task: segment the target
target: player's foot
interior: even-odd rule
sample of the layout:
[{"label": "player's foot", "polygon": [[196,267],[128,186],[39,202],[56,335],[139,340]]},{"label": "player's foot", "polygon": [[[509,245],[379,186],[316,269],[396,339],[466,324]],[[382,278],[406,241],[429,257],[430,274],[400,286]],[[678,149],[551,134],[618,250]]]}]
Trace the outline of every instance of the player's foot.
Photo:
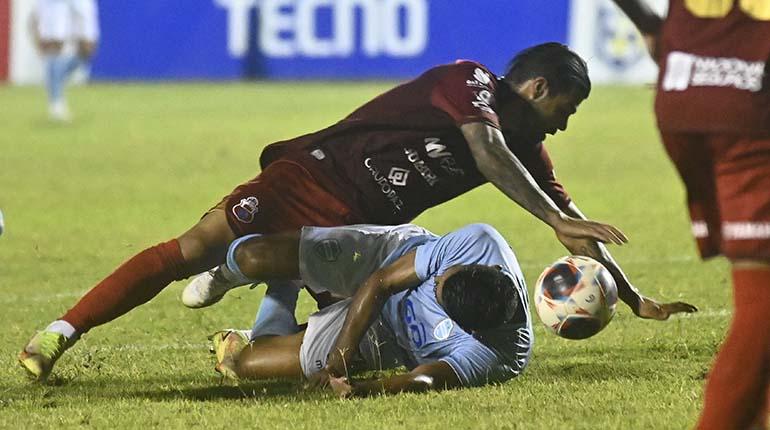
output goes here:
[{"label": "player's foot", "polygon": [[222,299],[227,292],[232,289],[244,285],[229,281],[225,276],[222,267],[217,267],[195,277],[184,289],[181,298],[184,305],[190,308],[201,308],[213,305]]},{"label": "player's foot", "polygon": [[45,381],[48,377],[55,363],[65,350],[73,344],[62,334],[50,331],[41,331],[36,334],[28,343],[19,355],[18,360],[21,365],[31,377],[39,381]]},{"label": "player's foot", "polygon": [[49,117],[52,121],[64,123],[70,122],[72,119],[69,109],[66,103],[62,99],[62,101],[53,102],[49,104]]},{"label": "player's foot", "polygon": [[239,379],[235,368],[237,362],[237,358],[240,353],[249,343],[249,336],[248,331],[230,330],[224,330],[215,333],[208,338],[212,341],[211,351],[216,355],[216,361],[215,370],[225,378],[237,381]]}]

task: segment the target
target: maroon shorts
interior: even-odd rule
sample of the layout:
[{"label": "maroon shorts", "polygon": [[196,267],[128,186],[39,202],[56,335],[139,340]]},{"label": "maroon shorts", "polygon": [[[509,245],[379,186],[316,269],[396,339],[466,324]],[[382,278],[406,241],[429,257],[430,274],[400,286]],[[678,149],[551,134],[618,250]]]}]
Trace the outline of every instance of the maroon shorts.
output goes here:
[{"label": "maroon shorts", "polygon": [[770,138],[753,138],[724,135],[711,135],[684,133],[662,133],[663,142],[670,157],[676,166],[686,187],[693,234],[697,241],[701,256],[705,258],[721,254],[731,259],[770,259]]},{"label": "maroon shorts", "polygon": [[237,236],[260,233],[272,233],[298,230],[303,226],[321,226],[325,227],[363,223],[361,217],[354,214],[352,210],[331,193],[319,185],[305,168],[295,162],[286,160],[278,160],[271,164],[255,178],[238,186],[214,208],[225,210],[229,225]]}]

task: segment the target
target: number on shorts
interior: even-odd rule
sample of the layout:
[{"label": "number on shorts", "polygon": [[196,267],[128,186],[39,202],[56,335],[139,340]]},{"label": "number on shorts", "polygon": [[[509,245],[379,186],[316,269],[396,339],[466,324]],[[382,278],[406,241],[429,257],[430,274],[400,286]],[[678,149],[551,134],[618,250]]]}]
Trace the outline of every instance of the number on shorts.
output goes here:
[{"label": "number on shorts", "polygon": [[[722,18],[729,14],[734,5],[735,0],[685,0],[685,6],[693,15],[699,18]],[[770,0],[738,0],[741,10],[749,16],[754,19],[762,21],[770,21]]]}]

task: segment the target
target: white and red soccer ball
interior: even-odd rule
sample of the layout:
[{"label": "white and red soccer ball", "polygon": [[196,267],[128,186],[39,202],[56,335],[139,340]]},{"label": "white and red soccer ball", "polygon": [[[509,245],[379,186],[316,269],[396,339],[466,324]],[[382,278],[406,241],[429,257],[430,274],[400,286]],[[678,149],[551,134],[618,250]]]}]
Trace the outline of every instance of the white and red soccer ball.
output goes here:
[{"label": "white and red soccer ball", "polygon": [[568,256],[560,259],[545,269],[536,282],[535,293],[535,306],[539,317],[548,330],[563,338],[572,339],[583,339],[593,336],[607,326],[614,315],[618,297],[616,283],[607,269],[597,261],[584,256]]}]

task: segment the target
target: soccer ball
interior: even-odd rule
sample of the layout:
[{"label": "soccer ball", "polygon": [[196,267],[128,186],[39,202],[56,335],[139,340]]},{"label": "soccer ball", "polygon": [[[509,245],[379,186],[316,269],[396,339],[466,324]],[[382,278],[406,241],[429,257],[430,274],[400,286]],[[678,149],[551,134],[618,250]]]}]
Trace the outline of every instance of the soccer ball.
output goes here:
[{"label": "soccer ball", "polygon": [[618,297],[616,283],[607,269],[597,261],[584,256],[568,256],[560,259],[545,269],[536,282],[535,293],[535,307],[539,317],[548,330],[563,338],[572,339],[583,339],[593,336],[607,326],[614,315]]}]

